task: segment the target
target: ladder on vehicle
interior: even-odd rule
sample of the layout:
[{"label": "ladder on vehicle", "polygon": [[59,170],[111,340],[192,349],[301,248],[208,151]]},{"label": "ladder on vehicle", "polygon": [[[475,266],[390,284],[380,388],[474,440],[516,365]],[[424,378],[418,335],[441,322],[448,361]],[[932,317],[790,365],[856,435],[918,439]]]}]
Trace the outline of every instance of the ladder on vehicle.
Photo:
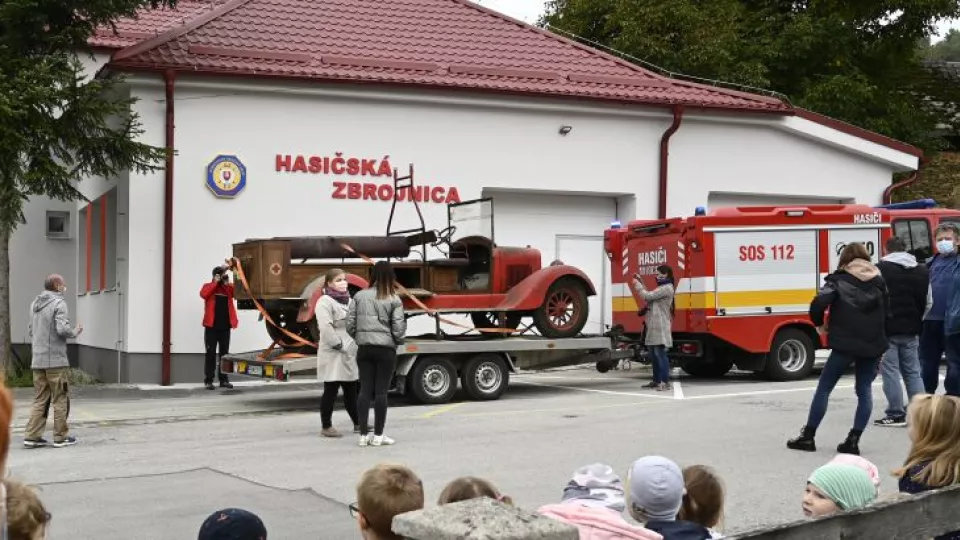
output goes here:
[{"label": "ladder on vehicle", "polygon": [[[421,256],[426,262],[426,246],[428,241],[425,223],[418,201],[415,195],[414,166],[409,164],[409,174],[405,176],[398,176],[398,170],[394,167],[393,176],[393,198],[387,225],[386,236],[411,236],[411,240],[419,242],[421,247]],[[406,192],[406,199],[413,204],[418,216],[420,227],[400,230],[393,230],[392,226],[397,204],[404,192]]]}]

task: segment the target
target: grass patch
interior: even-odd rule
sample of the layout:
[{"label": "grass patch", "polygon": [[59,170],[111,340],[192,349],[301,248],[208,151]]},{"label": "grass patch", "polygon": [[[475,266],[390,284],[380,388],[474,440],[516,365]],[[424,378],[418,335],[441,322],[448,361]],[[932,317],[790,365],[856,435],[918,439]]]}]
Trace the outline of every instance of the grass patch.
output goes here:
[{"label": "grass patch", "polygon": [[[7,386],[13,388],[28,388],[33,387],[33,373],[31,369],[21,370],[10,369],[5,382]],[[68,381],[71,386],[84,386],[101,384],[100,381],[83,371],[76,368],[71,368],[68,373]]]}]

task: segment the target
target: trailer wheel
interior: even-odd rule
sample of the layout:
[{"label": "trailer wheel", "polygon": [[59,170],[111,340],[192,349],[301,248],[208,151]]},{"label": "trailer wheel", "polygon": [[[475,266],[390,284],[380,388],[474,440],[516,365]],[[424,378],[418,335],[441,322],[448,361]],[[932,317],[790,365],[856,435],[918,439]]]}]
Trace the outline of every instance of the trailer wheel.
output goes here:
[{"label": "trailer wheel", "polygon": [[815,359],[815,352],[811,338],[804,332],[796,328],[784,328],[777,333],[770,351],[767,356],[764,368],[764,373],[769,379],[777,381],[791,381],[804,379],[811,373]]},{"label": "trailer wheel", "polygon": [[498,399],[508,386],[510,373],[505,362],[501,356],[494,354],[484,353],[471,358],[466,364],[461,373],[461,381],[464,389],[470,398],[479,401],[494,400]]},{"label": "trailer wheel", "polygon": [[573,337],[579,333],[587,322],[589,307],[587,295],[583,285],[576,279],[567,277],[558,280],[551,285],[547,291],[542,305],[534,311],[533,315],[536,327],[544,337],[555,339]]},{"label": "trailer wheel", "polygon": [[431,356],[419,359],[411,371],[408,379],[409,391],[417,402],[425,404],[441,404],[449,402],[457,390],[457,371],[453,363],[447,358],[440,356]]}]

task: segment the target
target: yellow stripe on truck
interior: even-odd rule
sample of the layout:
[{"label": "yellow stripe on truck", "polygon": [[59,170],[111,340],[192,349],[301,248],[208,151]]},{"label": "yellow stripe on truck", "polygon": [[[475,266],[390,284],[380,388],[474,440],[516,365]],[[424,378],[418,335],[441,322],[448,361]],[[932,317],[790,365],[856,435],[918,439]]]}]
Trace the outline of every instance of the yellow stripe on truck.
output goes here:
[{"label": "yellow stripe on truck", "polygon": [[[675,298],[676,308],[685,310],[698,309],[708,309],[717,307],[717,296],[719,296],[719,306],[732,309],[738,308],[809,304],[816,294],[817,289],[747,291],[728,291],[717,294],[712,292],[686,293],[678,293]],[[612,299],[612,307],[614,312],[635,312],[639,309],[636,300],[631,296],[617,296]]]}]

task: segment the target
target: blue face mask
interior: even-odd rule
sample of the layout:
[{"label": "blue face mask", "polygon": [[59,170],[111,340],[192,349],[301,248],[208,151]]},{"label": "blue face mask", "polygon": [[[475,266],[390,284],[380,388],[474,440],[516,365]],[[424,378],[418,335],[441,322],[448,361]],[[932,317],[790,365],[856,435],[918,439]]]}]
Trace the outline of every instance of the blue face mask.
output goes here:
[{"label": "blue face mask", "polygon": [[955,250],[955,245],[953,241],[949,240],[939,240],[936,245],[938,252],[945,255],[953,253]]},{"label": "blue face mask", "polygon": [[660,285],[670,284],[671,280],[667,277],[662,277],[658,276],[656,279],[657,284]]}]

